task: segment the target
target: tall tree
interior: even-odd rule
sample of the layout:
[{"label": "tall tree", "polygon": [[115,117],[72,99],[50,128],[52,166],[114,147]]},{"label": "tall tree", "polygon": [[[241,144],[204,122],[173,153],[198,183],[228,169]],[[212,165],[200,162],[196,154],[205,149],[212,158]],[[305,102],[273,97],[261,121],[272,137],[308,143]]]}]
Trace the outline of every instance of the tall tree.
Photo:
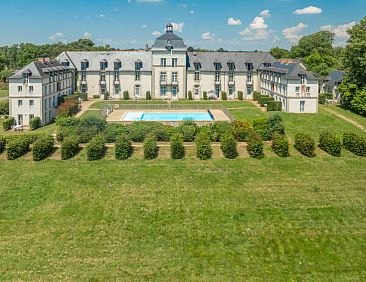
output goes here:
[{"label": "tall tree", "polygon": [[290,58],[290,52],[287,50],[279,47],[275,47],[270,50],[270,54],[275,58],[277,59]]},{"label": "tall tree", "polygon": [[335,34],[331,32],[327,31],[321,31],[316,33],[305,36],[300,39],[297,45],[293,46],[291,49],[291,54],[293,58],[304,58],[311,55],[315,53],[322,55],[333,55],[333,46],[334,38]]}]

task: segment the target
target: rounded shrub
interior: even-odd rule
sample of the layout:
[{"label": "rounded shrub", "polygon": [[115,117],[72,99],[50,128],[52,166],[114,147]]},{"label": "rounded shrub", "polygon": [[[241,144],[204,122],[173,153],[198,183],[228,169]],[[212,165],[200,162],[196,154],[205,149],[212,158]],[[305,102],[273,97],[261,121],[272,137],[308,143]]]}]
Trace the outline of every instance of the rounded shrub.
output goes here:
[{"label": "rounded shrub", "polygon": [[127,135],[129,134],[128,125],[121,124],[117,123],[110,123],[106,125],[106,126],[104,134],[106,139],[106,142],[110,143],[114,143],[121,135]]},{"label": "rounded shrub", "polygon": [[54,141],[52,137],[49,136],[39,139],[33,143],[32,148],[33,160],[36,161],[40,161],[46,158],[51,154],[54,149]]},{"label": "rounded shrub", "polygon": [[256,134],[257,133],[262,139],[262,140],[267,141],[271,140],[272,135],[270,127],[268,123],[268,119],[264,117],[262,118],[260,118],[253,120],[253,128]]},{"label": "rounded shrub", "polygon": [[239,100],[243,100],[243,98],[244,96],[242,91],[238,91],[238,98]]},{"label": "rounded shrub", "polygon": [[260,97],[261,97],[261,93],[256,91],[253,93],[253,100],[255,101],[259,101]]},{"label": "rounded shrub", "polygon": [[185,142],[193,142],[195,138],[196,134],[198,130],[196,125],[191,121],[187,120],[188,121],[184,121],[184,123],[178,127],[178,131],[182,134],[184,141]]},{"label": "rounded shrub", "polygon": [[250,123],[244,120],[235,120],[232,124],[232,133],[237,141],[242,142],[247,141],[249,137],[253,130],[253,129]]},{"label": "rounded shrub", "polygon": [[348,132],[350,133],[344,133],[343,136],[343,145],[345,149],[355,154],[355,155],[365,157],[366,155],[366,139],[363,137],[352,132]]},{"label": "rounded shrub", "polygon": [[152,92],[148,91],[146,93],[146,100],[151,100],[151,93]]},{"label": "rounded shrub", "polygon": [[219,142],[221,138],[224,134],[228,132],[232,132],[233,127],[231,123],[229,122],[223,121],[219,121],[210,125],[211,133],[212,131],[212,136],[211,140],[215,142]]},{"label": "rounded shrub", "polygon": [[197,135],[195,141],[196,142],[197,158],[201,160],[206,160],[211,158],[212,156],[212,150],[210,137],[206,134],[202,132]]},{"label": "rounded shrub", "polygon": [[29,146],[30,144],[29,139],[22,136],[17,136],[17,138],[15,138],[8,140],[6,147],[7,153],[7,159],[10,160],[14,160],[22,156],[28,152],[29,150]]},{"label": "rounded shrub", "polygon": [[15,124],[15,119],[13,117],[10,117],[6,118],[3,122],[3,127],[4,131],[7,131],[12,129],[12,128]]},{"label": "rounded shrub", "polygon": [[71,136],[69,137],[64,139],[61,145],[61,158],[62,160],[66,160],[71,158],[76,155],[79,151],[79,139],[75,136]]},{"label": "rounded shrub", "polygon": [[0,101],[0,115],[4,115],[5,116],[9,115],[9,102],[7,101]]},{"label": "rounded shrub", "polygon": [[284,135],[280,135],[282,134],[274,133],[272,137],[272,148],[273,150],[278,156],[283,157],[289,157],[289,143],[288,138]]},{"label": "rounded shrub", "polygon": [[340,157],[341,156],[342,144],[341,138],[334,134],[329,132],[323,132],[320,134],[319,143],[319,147],[323,150],[331,155],[336,157]]},{"label": "rounded shrub", "polygon": [[304,133],[297,133],[295,136],[295,142],[294,147],[302,154],[308,157],[314,157],[315,155],[315,142],[313,138],[309,135]]},{"label": "rounded shrub", "polygon": [[193,100],[192,91],[188,91],[188,100]]},{"label": "rounded shrub", "polygon": [[88,117],[81,118],[77,129],[77,135],[79,138],[80,143],[85,143],[89,142],[92,138],[100,134],[104,133],[107,123],[105,119],[103,117],[95,116],[86,116]]},{"label": "rounded shrub", "polygon": [[152,160],[157,158],[158,156],[158,149],[157,145],[156,138],[154,135],[150,134],[145,139],[143,144],[144,154],[144,158],[147,160]]},{"label": "rounded shrub", "polygon": [[170,144],[171,150],[171,158],[174,159],[183,159],[185,155],[185,150],[182,136],[179,134],[177,134],[172,136]]},{"label": "rounded shrub", "polygon": [[203,98],[204,100],[208,100],[207,92],[205,91],[203,91]]},{"label": "rounded shrub", "polygon": [[1,135],[0,136],[0,154],[4,152],[6,147],[6,144],[7,140],[5,136]]},{"label": "rounded shrub", "polygon": [[250,157],[258,159],[260,159],[264,157],[263,149],[264,145],[263,142],[260,137],[256,134],[251,134],[251,135],[247,143],[247,150],[250,156]]},{"label": "rounded shrub", "polygon": [[220,140],[220,147],[225,157],[226,158],[231,159],[235,159],[238,155],[237,146],[237,142],[233,135],[229,133],[227,133],[223,135]]},{"label": "rounded shrub", "polygon": [[133,149],[131,140],[126,136],[128,135],[123,135],[119,136],[115,144],[115,158],[118,160],[125,160],[127,159],[132,155]]},{"label": "rounded shrub", "polygon": [[38,129],[41,125],[41,121],[40,117],[35,117],[31,119],[29,123],[29,125],[31,129],[32,130],[34,130]]},{"label": "rounded shrub", "polygon": [[128,91],[124,91],[123,94],[123,99],[125,100],[129,100],[130,99],[129,92]]},{"label": "rounded shrub", "polygon": [[223,100],[227,100],[227,93],[224,91],[222,91],[221,94],[221,99]]},{"label": "rounded shrub", "polygon": [[283,123],[283,119],[281,115],[279,113],[275,113],[268,118],[268,127],[269,133],[272,135],[274,133],[284,134],[285,132],[285,127]]},{"label": "rounded shrub", "polygon": [[86,148],[87,154],[87,159],[90,161],[97,160],[101,159],[104,155],[106,150],[105,143],[105,139],[103,136],[99,135],[99,136],[94,137],[87,146]]}]

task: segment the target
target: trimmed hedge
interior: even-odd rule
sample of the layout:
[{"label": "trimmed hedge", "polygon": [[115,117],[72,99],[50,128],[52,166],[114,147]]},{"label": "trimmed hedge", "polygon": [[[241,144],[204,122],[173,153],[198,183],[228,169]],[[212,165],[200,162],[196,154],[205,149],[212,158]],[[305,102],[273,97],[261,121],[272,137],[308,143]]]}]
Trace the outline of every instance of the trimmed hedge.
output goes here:
[{"label": "trimmed hedge", "polygon": [[271,130],[269,125],[268,123],[268,119],[264,117],[263,118],[259,118],[252,121],[254,131],[260,136],[262,140],[267,141],[271,140],[272,136]]},{"label": "trimmed hedge", "polygon": [[13,117],[10,117],[6,118],[3,122],[3,127],[4,131],[7,131],[12,129],[12,128],[15,124],[15,119]]},{"label": "trimmed hedge", "polygon": [[9,102],[7,101],[0,101],[0,115],[5,115],[5,116],[9,115]]},{"label": "trimmed hedge", "polygon": [[61,145],[61,158],[62,160],[66,160],[71,158],[76,155],[79,151],[79,141],[77,137],[76,136],[72,136],[65,139],[64,139]]},{"label": "trimmed hedge", "polygon": [[279,113],[275,113],[268,118],[268,126],[270,134],[277,133],[284,134],[285,132],[285,127],[283,123],[283,119],[281,115]]},{"label": "trimmed hedge", "polygon": [[198,131],[198,127],[194,124],[194,122],[187,120],[188,121],[184,121],[182,125],[180,125],[177,129],[182,135],[184,142],[193,142]]},{"label": "trimmed hedge", "polygon": [[103,136],[99,135],[99,136],[94,137],[87,146],[86,148],[87,154],[87,159],[90,161],[98,160],[102,158],[104,156],[106,149],[105,144],[105,140]]},{"label": "trimmed hedge", "polygon": [[32,148],[33,160],[36,161],[40,161],[46,158],[51,154],[54,149],[54,141],[52,137],[49,136],[39,139],[33,143]]},{"label": "trimmed hedge", "polygon": [[151,93],[152,92],[148,91],[146,93],[146,100],[151,100],[152,98],[151,97]]},{"label": "trimmed hedge", "polygon": [[174,159],[183,159],[185,155],[185,150],[182,136],[179,134],[175,134],[177,135],[172,136],[171,143],[170,142],[171,150],[171,158]]},{"label": "trimmed hedge", "polygon": [[238,91],[237,95],[238,93],[238,100],[243,100],[244,96],[242,91]]},{"label": "trimmed hedge", "polygon": [[82,118],[81,117],[76,133],[77,131],[77,135],[79,138],[79,142],[81,143],[85,143],[89,142],[92,138],[98,135],[103,133],[107,124],[106,120],[104,118],[97,116],[87,116]]},{"label": "trimmed hedge", "polygon": [[41,125],[41,121],[40,117],[35,117],[31,119],[29,123],[29,125],[31,129],[32,130],[34,130],[38,129]]},{"label": "trimmed hedge", "polygon": [[241,142],[246,141],[247,141],[249,137],[253,130],[253,128],[250,123],[244,120],[235,120],[232,124],[233,128],[232,129],[232,133],[237,141]]},{"label": "trimmed hedge", "polygon": [[211,158],[212,156],[212,150],[210,137],[207,134],[203,133],[199,133],[196,138],[195,140],[197,153],[197,158],[201,160],[206,160]]},{"label": "trimmed hedge", "polygon": [[269,101],[267,104],[267,111],[282,111],[282,102],[280,101]]},{"label": "trimmed hedge", "polygon": [[315,152],[315,142],[313,138],[309,135],[304,133],[297,133],[295,136],[295,142],[294,146],[299,152],[308,157],[314,157],[315,155],[314,150]]},{"label": "trimmed hedge", "polygon": [[263,150],[264,144],[260,137],[253,133],[247,143],[247,150],[251,158],[262,159],[264,156]]},{"label": "trimmed hedge", "polygon": [[220,144],[221,142],[220,147],[222,151],[224,156],[229,159],[234,159],[239,156],[238,155],[237,146],[237,142],[233,135],[229,133],[227,133],[221,137]]},{"label": "trimmed hedge", "polygon": [[350,132],[351,133],[344,133],[343,136],[343,145],[345,149],[355,154],[355,155],[365,157],[366,155],[366,138],[363,137],[354,133]]},{"label": "trimmed hedge", "polygon": [[221,94],[221,99],[223,100],[227,100],[227,93],[224,91],[222,91]]},{"label": "trimmed hedge", "polygon": [[203,98],[204,100],[208,100],[207,92],[205,91],[203,91]]},{"label": "trimmed hedge", "polygon": [[28,152],[30,143],[28,138],[22,136],[18,136],[17,138],[10,139],[7,143],[6,147],[7,153],[7,159],[10,160],[14,160],[22,156]]},{"label": "trimmed hedge", "polygon": [[260,97],[263,95],[259,92],[256,92],[256,90],[253,94],[253,100],[258,102]]},{"label": "trimmed hedge", "polygon": [[266,105],[268,105],[269,102],[275,101],[274,98],[270,97],[261,97],[259,101],[260,106],[263,107]]},{"label": "trimmed hedge", "polygon": [[157,158],[158,156],[158,149],[157,145],[156,138],[154,135],[150,135],[145,138],[143,146],[144,150],[144,158],[147,160],[152,160]]},{"label": "trimmed hedge", "polygon": [[124,91],[123,94],[123,99],[125,100],[129,100],[130,99],[129,92],[128,91]]},{"label": "trimmed hedge", "polygon": [[125,135],[121,135],[118,139],[115,144],[115,158],[118,160],[125,160],[127,159],[132,155],[133,149],[131,140]]},{"label": "trimmed hedge", "polygon": [[284,135],[280,135],[282,134],[275,133],[272,137],[272,148],[275,153],[280,157],[289,157],[289,143],[288,138]]},{"label": "trimmed hedge", "polygon": [[319,143],[319,147],[331,155],[336,157],[340,157],[341,156],[342,144],[341,138],[334,134],[329,132],[323,132],[320,134]]},{"label": "trimmed hedge", "polygon": [[193,100],[192,91],[188,91],[188,100]]},{"label": "trimmed hedge", "polygon": [[6,147],[6,142],[7,140],[5,136],[1,135],[0,136],[0,154],[4,152]]}]

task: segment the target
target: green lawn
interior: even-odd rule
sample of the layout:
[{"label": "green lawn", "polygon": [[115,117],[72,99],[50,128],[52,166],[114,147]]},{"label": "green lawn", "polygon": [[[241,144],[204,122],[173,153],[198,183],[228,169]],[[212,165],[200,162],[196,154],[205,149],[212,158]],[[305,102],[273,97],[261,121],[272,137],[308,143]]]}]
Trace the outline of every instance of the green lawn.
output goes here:
[{"label": "green lawn", "polygon": [[0,98],[2,97],[6,97],[10,94],[7,93],[9,92],[8,89],[0,89]]},{"label": "green lawn", "polygon": [[38,163],[26,161],[1,161],[0,204],[0,280],[65,281],[129,281],[133,280],[178,281],[238,281],[364,281],[366,277],[366,220],[365,216],[366,192],[366,158],[349,157],[335,158],[326,156],[313,159],[294,157],[288,159],[266,158],[260,161],[249,159],[200,161],[193,159],[181,161],[164,160],[146,161],[135,159],[124,162],[106,160],[94,162],[50,160]]},{"label": "green lawn", "polygon": [[342,108],[338,105],[326,105],[328,106],[323,106],[324,108],[328,108],[336,112],[354,120],[359,123],[365,127],[366,127],[366,117],[355,113],[349,110]]}]

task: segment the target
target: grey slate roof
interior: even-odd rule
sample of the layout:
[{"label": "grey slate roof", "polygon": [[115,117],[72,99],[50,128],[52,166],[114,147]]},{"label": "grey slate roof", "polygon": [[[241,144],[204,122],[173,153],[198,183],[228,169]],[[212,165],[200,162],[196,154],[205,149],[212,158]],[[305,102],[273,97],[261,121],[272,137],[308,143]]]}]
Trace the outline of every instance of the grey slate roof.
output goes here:
[{"label": "grey slate roof", "polygon": [[329,81],[329,83],[333,84],[337,83],[341,83],[343,81],[344,77],[346,74],[345,72],[341,71],[334,71],[330,73],[326,78],[327,81]]},{"label": "grey slate roof", "polygon": [[[187,49],[187,46],[185,45],[184,40],[175,34],[174,35],[173,31],[169,31],[167,30],[165,34],[162,35],[156,39],[154,45],[151,47],[154,49],[165,49],[168,44],[169,46],[169,44],[173,47],[173,51],[175,49]],[[168,29],[169,25],[169,23],[167,27]]]},{"label": "grey slate roof", "polygon": [[313,75],[313,73],[309,71],[302,67],[300,63],[285,63],[278,61],[276,61],[271,64],[271,67],[263,67],[260,69],[264,70],[276,72],[284,74],[283,77],[285,79],[299,79],[299,74],[304,74],[306,75],[308,79],[316,79],[318,78]]},{"label": "grey slate roof", "polygon": [[45,78],[49,77],[49,72],[54,71],[67,70],[71,70],[69,69],[71,68],[62,66],[57,60],[53,60],[53,61],[44,62],[36,61],[31,63],[27,65],[21,69],[15,72],[9,79],[17,79],[22,78],[23,73],[26,73],[31,74],[30,78]]},{"label": "grey slate roof", "polygon": [[57,57],[56,59],[62,62],[65,60],[71,60],[71,62],[78,71],[81,71],[81,62],[85,60],[89,62],[89,66],[88,71],[100,71],[100,62],[104,60],[108,61],[108,66],[105,71],[114,71],[114,62],[119,60],[121,62],[121,66],[120,71],[135,71],[135,62],[140,61],[142,62],[142,66],[141,71],[151,71],[151,51],[73,51],[71,52],[64,52]]},{"label": "grey slate roof", "polygon": [[259,69],[262,65],[264,61],[273,62],[275,61],[275,58],[267,52],[188,52],[188,62],[187,66],[188,70],[194,70],[194,63],[201,63],[201,71],[215,71],[215,63],[221,63],[222,68],[221,71],[229,71],[228,64],[233,62],[235,65],[235,71],[240,72],[246,72],[247,68],[246,63],[252,63],[255,70]]}]

